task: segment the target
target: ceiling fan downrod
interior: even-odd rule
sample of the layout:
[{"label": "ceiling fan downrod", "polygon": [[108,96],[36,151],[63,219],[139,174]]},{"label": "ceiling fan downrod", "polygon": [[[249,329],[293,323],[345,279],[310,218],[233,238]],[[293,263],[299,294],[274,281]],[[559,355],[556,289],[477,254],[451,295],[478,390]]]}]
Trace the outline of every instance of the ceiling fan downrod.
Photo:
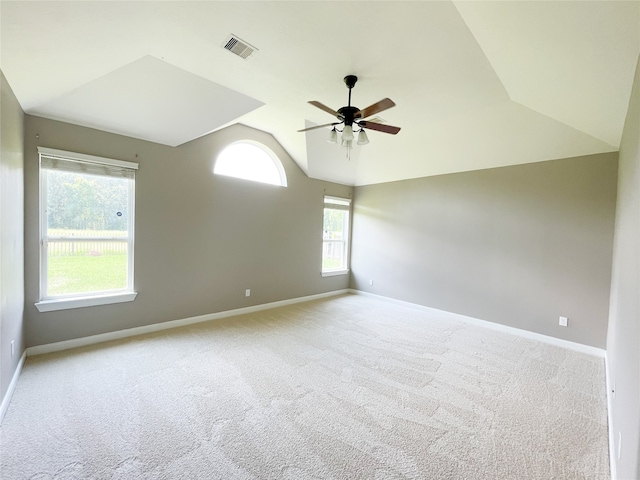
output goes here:
[{"label": "ceiling fan downrod", "polygon": [[344,81],[349,90],[348,99],[348,106],[340,108],[338,112],[342,116],[345,126],[349,126],[353,125],[355,119],[361,116],[357,114],[360,110],[356,107],[351,107],[351,93],[352,89],[355,85],[358,79],[356,75],[348,75],[344,77]]},{"label": "ceiling fan downrod", "polygon": [[352,89],[355,85],[358,79],[358,77],[354,75],[348,75],[344,77],[344,81],[349,90],[348,105],[349,106],[351,106],[351,91]]}]

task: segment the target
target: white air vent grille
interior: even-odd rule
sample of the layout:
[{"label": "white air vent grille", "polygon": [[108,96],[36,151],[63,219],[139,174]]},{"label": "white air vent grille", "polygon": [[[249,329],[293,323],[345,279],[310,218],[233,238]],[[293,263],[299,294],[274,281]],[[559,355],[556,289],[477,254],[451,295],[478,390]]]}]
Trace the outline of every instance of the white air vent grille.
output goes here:
[{"label": "white air vent grille", "polygon": [[367,121],[370,121],[375,123],[379,123],[381,124],[386,123],[386,120],[378,116],[373,116],[375,117],[367,118]]},{"label": "white air vent grille", "polygon": [[250,56],[254,53],[257,49],[238,37],[232,34],[227,38],[223,47],[223,48],[246,60]]}]

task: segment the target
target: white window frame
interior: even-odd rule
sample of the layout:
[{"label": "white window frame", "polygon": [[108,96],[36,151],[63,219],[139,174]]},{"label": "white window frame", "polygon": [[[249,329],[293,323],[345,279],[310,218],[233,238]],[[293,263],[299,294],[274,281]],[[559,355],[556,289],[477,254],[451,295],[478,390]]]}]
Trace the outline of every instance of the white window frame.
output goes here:
[{"label": "white window frame", "polygon": [[[324,224],[324,212],[327,208],[335,210],[347,211],[348,215],[345,236],[346,238],[339,240],[324,240],[324,227],[323,230],[323,239],[322,243],[324,256],[325,243],[339,243],[343,244],[344,252],[345,264],[344,268],[334,269],[324,269],[321,264],[321,273],[322,277],[326,277],[340,275],[345,275],[349,273],[350,259],[351,214],[351,199],[342,197],[324,195],[323,218],[323,226]],[[324,258],[322,258],[322,263],[324,263]]]},{"label": "white window frame", "polygon": [[[138,294],[134,290],[134,252],[135,198],[135,172],[138,168],[138,163],[112,159],[42,147],[38,147],[40,180],[40,203],[39,207],[40,221],[40,290],[39,301],[34,304],[39,311],[43,312],[101,305],[133,301]],[[42,167],[43,158],[49,161],[56,161],[73,162],[78,164],[78,170],[85,169],[97,171],[101,169],[117,169],[128,172],[133,180],[129,184],[129,201],[127,251],[127,286],[123,289],[77,294],[53,296],[47,294],[48,276],[48,244],[50,240],[60,240],[61,237],[48,237],[47,212],[47,174],[42,170],[55,170],[55,168]],[[91,241],[114,240],[106,237],[80,237],[77,241]]]},{"label": "white window frame", "polygon": [[[287,187],[287,179],[284,167],[278,156],[269,148],[265,145],[256,141],[245,139],[230,143],[222,149],[216,158],[214,165],[213,171],[215,175],[225,176],[230,178],[234,178],[257,183],[282,187]],[[259,149],[265,153],[273,163],[277,170],[279,175],[280,183],[278,184],[244,176],[224,173],[219,170],[219,161],[221,156],[228,150],[239,145],[250,145]]]}]

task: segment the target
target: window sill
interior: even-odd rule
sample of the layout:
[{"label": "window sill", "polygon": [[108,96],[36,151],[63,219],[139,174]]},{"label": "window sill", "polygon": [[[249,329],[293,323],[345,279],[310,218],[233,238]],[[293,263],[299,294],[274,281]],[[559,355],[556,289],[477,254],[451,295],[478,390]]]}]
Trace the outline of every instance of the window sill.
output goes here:
[{"label": "window sill", "polygon": [[345,275],[349,274],[349,268],[344,270],[324,271],[321,273],[322,277],[328,277],[332,276]]},{"label": "window sill", "polygon": [[124,293],[109,295],[104,295],[89,297],[79,297],[66,299],[44,300],[34,304],[39,312],[45,312],[70,309],[94,306],[118,303],[129,302],[134,300],[137,296],[137,292],[133,292],[129,293]]}]

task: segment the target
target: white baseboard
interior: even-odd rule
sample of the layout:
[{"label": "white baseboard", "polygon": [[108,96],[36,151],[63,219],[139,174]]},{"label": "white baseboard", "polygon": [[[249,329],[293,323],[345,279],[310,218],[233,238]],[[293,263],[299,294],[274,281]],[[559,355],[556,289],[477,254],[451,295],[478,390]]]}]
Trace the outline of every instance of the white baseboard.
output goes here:
[{"label": "white baseboard", "polygon": [[30,347],[26,351],[27,356],[31,356],[60,351],[78,347],[150,333],[223,318],[250,313],[273,308],[344,294],[351,292],[347,289],[344,289],[325,293],[312,295],[231,310],[154,324],[74,339]]},{"label": "white baseboard", "polygon": [[26,355],[31,356],[65,350],[78,347],[150,333],[223,318],[250,313],[273,308],[349,293],[367,296],[421,310],[455,320],[536,340],[603,358],[605,357],[605,350],[599,348],[520,329],[438,309],[353,289],[344,289],[334,291],[247,307],[182,319],[175,320],[85,337],[26,348]]},{"label": "white baseboard", "polygon": [[5,394],[0,405],[0,424],[1,424],[8,409],[12,396],[17,384],[20,375],[26,358],[26,349],[22,355],[13,376],[6,393]]},{"label": "white baseboard", "polygon": [[605,357],[605,350],[603,349],[566,340],[496,323],[467,316],[453,313],[409,302],[399,300],[354,289],[349,289],[351,293],[367,296],[394,303],[417,309],[443,317],[499,331],[516,335],[584,353],[603,358]]},{"label": "white baseboard", "polygon": [[610,376],[609,363],[607,354],[605,354],[605,370],[607,402],[608,426],[609,452],[609,456],[611,480],[617,480],[617,460],[615,436],[614,434],[612,417],[613,389],[612,380]]}]

